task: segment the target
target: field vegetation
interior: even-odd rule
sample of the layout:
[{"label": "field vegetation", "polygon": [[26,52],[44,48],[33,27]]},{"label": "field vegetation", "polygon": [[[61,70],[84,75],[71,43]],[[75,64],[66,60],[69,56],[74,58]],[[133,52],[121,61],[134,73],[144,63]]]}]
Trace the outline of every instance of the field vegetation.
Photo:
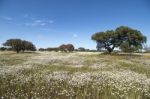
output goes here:
[{"label": "field vegetation", "polygon": [[0,98],[3,99],[16,99],[14,98],[21,99],[61,99],[149,99],[150,97],[150,54],[142,54],[124,55],[120,54],[110,55],[106,55],[99,52],[75,52],[71,53],[49,52],[44,52],[24,53],[17,54],[14,52],[0,52]]}]

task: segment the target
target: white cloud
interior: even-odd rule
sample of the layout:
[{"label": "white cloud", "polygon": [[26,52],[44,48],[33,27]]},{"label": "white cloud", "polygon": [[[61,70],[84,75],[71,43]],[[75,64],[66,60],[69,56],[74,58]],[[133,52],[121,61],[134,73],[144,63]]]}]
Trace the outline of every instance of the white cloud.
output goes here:
[{"label": "white cloud", "polygon": [[35,21],[28,23],[25,24],[28,26],[44,26],[48,23],[46,23],[41,20],[35,20]]},{"label": "white cloud", "polygon": [[39,20],[33,20],[32,22],[26,23],[24,24],[27,26],[44,26],[54,23],[54,21],[52,20],[43,20],[37,19]]},{"label": "white cloud", "polygon": [[29,22],[25,23],[26,26],[44,26],[49,25],[54,23],[54,20],[49,20],[45,18],[41,18],[39,19],[28,14],[24,14],[23,16],[26,20],[27,21]]},{"label": "white cloud", "polygon": [[13,20],[13,18],[6,16],[0,16],[1,19],[9,21]]}]

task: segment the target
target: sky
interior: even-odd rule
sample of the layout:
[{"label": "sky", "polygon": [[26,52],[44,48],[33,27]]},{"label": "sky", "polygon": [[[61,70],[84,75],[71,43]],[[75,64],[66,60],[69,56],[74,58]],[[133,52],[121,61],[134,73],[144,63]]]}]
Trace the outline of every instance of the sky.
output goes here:
[{"label": "sky", "polygon": [[38,48],[57,47],[62,44],[66,44],[70,43],[74,45],[76,48],[80,47],[84,47],[90,49],[96,49],[96,43],[90,39],[92,35],[97,32],[104,31],[111,29],[114,29],[120,26],[128,26],[132,28],[140,30],[143,34],[147,36],[148,38],[147,44],[150,45],[150,0],[0,0],[0,47],[7,39],[14,38],[19,38],[25,40],[32,41]]}]

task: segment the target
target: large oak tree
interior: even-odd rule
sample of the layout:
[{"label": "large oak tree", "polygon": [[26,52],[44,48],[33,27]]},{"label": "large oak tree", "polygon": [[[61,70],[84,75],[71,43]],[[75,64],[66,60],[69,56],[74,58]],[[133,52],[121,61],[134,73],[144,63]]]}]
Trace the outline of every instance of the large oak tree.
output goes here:
[{"label": "large oak tree", "polygon": [[124,46],[122,45],[128,44],[128,47],[126,48],[130,48],[129,49],[134,47],[137,51],[140,48],[142,48],[142,44],[145,43],[146,43],[146,36],[145,36],[139,31],[135,29],[130,28],[130,27],[125,26],[121,26],[117,28],[115,29],[117,30],[108,30],[104,32],[98,32],[92,35],[91,39],[92,37],[92,41],[93,40],[97,42],[97,48],[98,50],[102,48],[104,48],[110,53],[115,49],[113,48],[119,47],[121,50],[121,48],[125,48],[126,47],[121,47],[121,45]]}]

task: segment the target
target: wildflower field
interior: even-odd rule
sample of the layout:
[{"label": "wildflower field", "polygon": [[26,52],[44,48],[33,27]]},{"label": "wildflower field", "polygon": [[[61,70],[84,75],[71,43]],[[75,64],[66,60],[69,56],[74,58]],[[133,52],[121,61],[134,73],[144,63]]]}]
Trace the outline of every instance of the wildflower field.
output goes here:
[{"label": "wildflower field", "polygon": [[0,52],[0,99],[150,99],[150,54],[125,55],[105,55],[98,52],[78,52],[68,53],[48,52],[22,53],[18,54],[11,52]]}]

